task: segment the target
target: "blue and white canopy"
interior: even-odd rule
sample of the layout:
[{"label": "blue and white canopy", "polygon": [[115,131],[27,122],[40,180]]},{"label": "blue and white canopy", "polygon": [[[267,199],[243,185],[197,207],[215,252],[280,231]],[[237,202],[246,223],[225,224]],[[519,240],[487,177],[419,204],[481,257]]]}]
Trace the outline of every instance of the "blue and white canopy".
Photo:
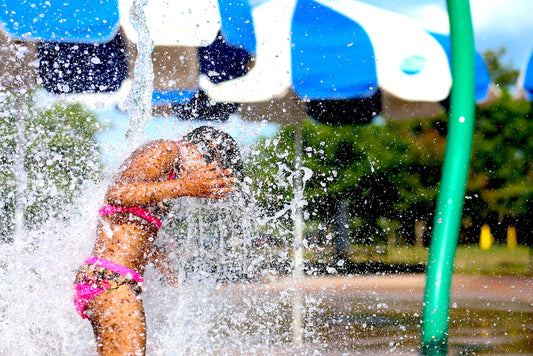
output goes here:
[{"label": "blue and white canopy", "polygon": [[[449,36],[445,34],[436,34],[428,32],[419,21],[353,0],[268,0],[251,9],[257,46],[255,66],[243,77],[215,85],[204,79],[200,79],[200,85],[215,100],[247,102],[270,100],[283,95],[293,88],[300,97],[307,99],[340,99],[363,98],[373,95],[378,88],[402,100],[438,102],[447,98],[451,88],[450,51]],[[481,100],[487,95],[490,83],[489,75],[481,58],[477,53],[476,68],[476,99]]]},{"label": "blue and white canopy", "polygon": [[[450,54],[450,35],[431,33],[424,28],[421,22],[398,14],[352,0],[200,0],[188,1],[166,0],[150,0],[145,7],[147,22],[155,46],[176,46],[207,47],[222,33],[227,43],[254,55],[253,67],[243,75],[219,82],[211,80],[214,76],[200,76],[199,88],[207,93],[212,100],[223,102],[265,102],[294,92],[303,100],[346,100],[371,98],[379,91],[405,101],[420,102],[440,102],[448,97],[451,87]],[[99,43],[111,41],[121,26],[130,42],[138,39],[129,19],[129,8],[134,0],[79,0],[75,1],[55,0],[0,0],[0,21],[4,30],[14,38],[46,42]],[[476,99],[480,101],[487,95],[490,83],[489,76],[481,57],[476,54]]]},{"label": "blue and white canopy", "polygon": [[[117,33],[119,26],[123,27],[128,39],[133,42],[137,42],[137,34],[132,25],[129,16],[129,11],[134,0],[37,0],[0,0],[0,22],[3,28],[10,36],[21,40],[55,42],[78,43],[102,43],[110,41]],[[205,46],[213,42],[220,28],[220,14],[217,0],[202,0],[186,1],[164,0],[149,0],[144,9],[152,39],[156,45],[197,46]]]},{"label": "blue and white canopy", "polygon": [[516,87],[517,91],[517,97],[531,101],[533,101],[533,50],[525,62],[522,68],[518,79]]}]

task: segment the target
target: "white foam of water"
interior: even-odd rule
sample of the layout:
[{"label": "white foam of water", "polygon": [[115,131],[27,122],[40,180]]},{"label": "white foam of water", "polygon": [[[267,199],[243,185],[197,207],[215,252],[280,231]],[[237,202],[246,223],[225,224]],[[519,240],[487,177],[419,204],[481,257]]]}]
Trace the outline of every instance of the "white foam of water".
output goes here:
[{"label": "white foam of water", "polygon": [[[76,314],[72,301],[73,292],[72,288],[75,272],[85,256],[89,255],[94,239],[94,231],[97,199],[81,202],[79,207],[65,207],[64,214],[71,217],[66,219],[60,217],[48,220],[42,227],[33,231],[26,231],[21,238],[10,244],[2,244],[0,251],[0,336],[0,355],[92,355],[94,346],[91,326]],[[99,187],[93,186],[89,188],[97,195],[102,195]]]},{"label": "white foam of water", "polygon": [[[270,332],[271,328],[257,318],[257,313],[268,314],[280,300],[269,301],[244,297],[237,299],[218,293],[225,280],[236,280],[240,283],[249,278],[257,277],[257,267],[264,257],[250,246],[254,233],[253,204],[200,203],[191,198],[182,200],[175,206],[177,226],[170,224],[161,233],[180,234],[182,246],[176,251],[182,255],[174,261],[180,272],[180,287],[176,289],[165,284],[158,272],[150,267],[146,273],[145,289],[143,296],[147,317],[148,340],[147,355],[188,355],[213,354],[223,350],[251,350],[264,348],[277,341]],[[73,304],[73,281],[77,269],[90,253],[94,242],[97,210],[102,200],[106,184],[85,183],[83,197],[73,206],[65,206],[61,216],[49,220],[43,227],[23,233],[24,238],[1,246],[0,255],[0,355],[95,355],[95,343],[89,321],[81,319],[75,311]],[[212,215],[201,215],[207,208]]]}]

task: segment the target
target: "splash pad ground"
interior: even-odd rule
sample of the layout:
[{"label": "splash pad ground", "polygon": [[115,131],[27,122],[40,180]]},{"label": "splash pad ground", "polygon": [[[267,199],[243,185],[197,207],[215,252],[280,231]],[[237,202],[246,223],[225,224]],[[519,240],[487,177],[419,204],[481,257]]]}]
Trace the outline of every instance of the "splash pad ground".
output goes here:
[{"label": "splash pad ground", "polygon": [[[271,306],[274,300],[279,300],[276,310],[269,310],[270,319],[275,319],[273,315],[285,315],[285,325],[278,325],[270,330],[285,341],[265,351],[254,354],[272,355],[419,355],[421,309],[426,278],[424,274],[375,275],[308,277],[296,282],[289,278],[277,279],[269,283],[227,284],[218,289],[217,294],[226,301],[230,310],[233,303],[236,307],[244,299],[253,299],[258,309],[267,304]],[[456,275],[453,280],[451,301],[452,301],[449,342],[451,355],[533,355],[533,278],[491,277]],[[303,324],[303,341],[301,345],[292,344],[289,337],[291,307],[286,295],[297,290],[301,292],[305,318]],[[245,350],[237,355],[249,355]],[[257,315],[264,316],[260,311]]]}]

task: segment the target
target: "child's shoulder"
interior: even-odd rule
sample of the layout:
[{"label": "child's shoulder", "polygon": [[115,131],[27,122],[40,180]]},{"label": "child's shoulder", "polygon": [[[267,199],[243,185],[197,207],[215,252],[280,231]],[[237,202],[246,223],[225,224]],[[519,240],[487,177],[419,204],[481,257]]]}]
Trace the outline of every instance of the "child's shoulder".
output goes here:
[{"label": "child's shoulder", "polygon": [[174,151],[177,149],[177,145],[175,141],[168,140],[162,139],[154,140],[145,143],[138,148],[133,154],[133,156],[137,156],[140,154],[146,154],[150,156],[163,154],[163,155]]},{"label": "child's shoulder", "polygon": [[164,170],[169,169],[173,165],[177,151],[177,146],[174,141],[160,139],[162,140],[155,140],[147,142],[142,145],[132,153],[132,154],[123,164],[121,171],[124,172],[132,169],[138,173],[137,171],[144,168],[151,170],[155,168],[160,168]]}]

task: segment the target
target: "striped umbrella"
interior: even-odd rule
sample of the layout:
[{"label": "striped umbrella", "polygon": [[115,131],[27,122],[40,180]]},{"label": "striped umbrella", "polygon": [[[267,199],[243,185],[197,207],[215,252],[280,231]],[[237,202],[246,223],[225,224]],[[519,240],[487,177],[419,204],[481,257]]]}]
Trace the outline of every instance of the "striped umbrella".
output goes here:
[{"label": "striped umbrella", "polygon": [[[14,39],[37,43],[37,50],[32,54],[40,60],[38,71],[44,86],[51,93],[111,92],[119,90],[123,84],[126,89],[131,81],[124,81],[131,76],[136,53],[137,34],[130,20],[130,9],[134,0],[79,1],[71,2],[55,0],[39,2],[24,0],[2,0],[0,4],[0,23],[9,40]],[[249,44],[245,49],[241,44],[234,48],[224,42],[224,35],[220,33],[221,22],[228,29],[235,25],[229,15],[221,19],[221,15],[249,12],[248,1],[219,1],[224,7],[219,10],[218,0],[197,0],[193,2],[161,0],[149,0],[144,7],[146,23],[155,46],[153,52],[154,83],[153,104],[159,106],[169,104],[179,108],[181,114],[196,117],[200,115],[210,116],[220,108],[235,109],[235,104],[213,103],[198,87],[198,74],[203,73],[216,83],[239,76],[244,72],[239,68],[232,68],[232,62],[244,63],[249,56],[246,51],[255,47],[255,36],[246,39]],[[253,33],[249,18],[248,32]],[[34,76],[31,69],[24,74]]]},{"label": "striped umbrella", "polygon": [[[342,104],[358,111],[363,121],[388,103],[439,103],[447,100],[451,87],[450,57],[451,51],[449,35],[429,32],[416,20],[353,0],[270,0],[261,2],[251,9],[257,46],[254,66],[245,76],[218,84],[213,83],[204,78],[200,78],[200,85],[213,99],[223,101],[256,102],[278,100],[293,92],[306,103],[308,112],[320,113],[320,108],[337,108]],[[488,96],[490,85],[489,75],[481,56],[476,54],[476,99],[481,102]],[[245,36],[243,28],[227,34],[235,43],[239,43],[239,36]],[[362,110],[370,104],[377,110]],[[337,112],[334,116],[339,119],[341,113]],[[354,116],[353,112],[345,114]],[[326,117],[325,121],[333,119]]]},{"label": "striped umbrella", "polygon": [[520,72],[516,85],[516,97],[520,99],[524,99],[526,100],[533,101],[533,50],[525,62]]},{"label": "striped umbrella", "polygon": [[[290,121],[293,109],[298,111],[305,107],[309,114],[330,123],[365,122],[381,110],[392,116],[400,111],[411,116],[423,107],[433,111],[447,100],[451,87],[449,35],[428,32],[419,21],[353,0],[217,0],[197,0],[193,2],[150,0],[145,7],[147,22],[154,44],[154,103],[188,104],[201,95],[207,107],[215,102],[246,103],[248,109],[243,111],[244,115],[251,113],[253,108],[280,107]],[[129,20],[129,8],[133,0],[83,1],[70,2],[52,0],[36,4],[26,0],[2,0],[0,17],[4,30],[13,38],[42,42],[40,53],[53,66],[85,63],[88,67],[69,76],[43,67],[41,75],[51,92],[82,92],[88,87],[90,91],[114,91],[124,81],[126,56],[114,55],[102,60],[104,51],[118,53],[116,45],[129,54],[137,39]],[[476,100],[481,101],[487,97],[490,86],[488,73],[479,53],[476,58]],[[79,53],[79,44],[91,47],[94,53],[78,59],[71,51]],[[232,69],[226,65],[233,60],[240,64],[242,69],[230,74]],[[86,84],[81,77],[84,73],[95,73]],[[243,52],[236,54],[236,50],[244,51],[252,61],[243,60]],[[67,43],[66,49],[49,43]],[[217,50],[206,49],[216,41]],[[81,80],[79,87],[68,82]],[[114,83],[106,83],[107,78],[115,78]],[[83,53],[92,52],[83,47]],[[121,65],[120,71],[112,68]],[[65,51],[69,53],[65,62]]]}]

